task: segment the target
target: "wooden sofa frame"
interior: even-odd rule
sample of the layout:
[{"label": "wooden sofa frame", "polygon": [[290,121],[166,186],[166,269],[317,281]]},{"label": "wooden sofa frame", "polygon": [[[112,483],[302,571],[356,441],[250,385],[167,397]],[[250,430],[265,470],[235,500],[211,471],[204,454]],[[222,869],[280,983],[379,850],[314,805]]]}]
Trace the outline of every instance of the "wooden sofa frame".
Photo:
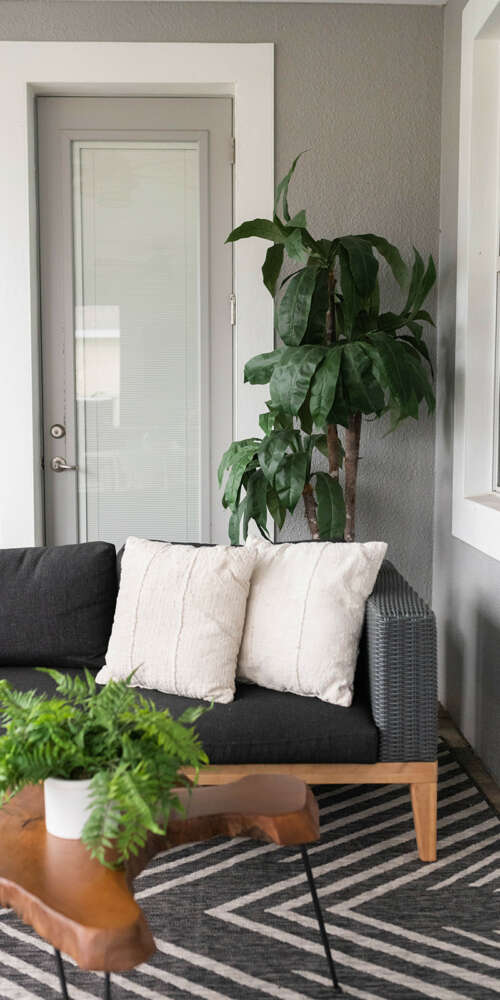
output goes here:
[{"label": "wooden sofa frame", "polygon": [[424,862],[436,861],[437,797],[437,762],[379,762],[372,764],[265,764],[211,765],[202,771],[199,777],[199,785],[219,785],[235,781],[249,774],[290,774],[312,785],[367,784],[409,785],[417,846],[420,859]]}]

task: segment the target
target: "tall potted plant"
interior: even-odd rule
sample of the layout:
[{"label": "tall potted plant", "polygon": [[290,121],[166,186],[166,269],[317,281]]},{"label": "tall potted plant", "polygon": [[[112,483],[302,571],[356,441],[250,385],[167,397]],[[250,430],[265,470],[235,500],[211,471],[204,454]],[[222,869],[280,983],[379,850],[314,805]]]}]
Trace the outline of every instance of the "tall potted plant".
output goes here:
[{"label": "tall potted plant", "polygon": [[[252,519],[266,537],[268,512],[280,529],[302,496],[311,538],[355,540],[356,487],[363,417],[379,418],[389,411],[392,429],[409,416],[418,420],[420,405],[424,400],[430,413],[434,407],[431,360],[423,335],[423,324],[435,324],[423,306],[437,277],[432,256],[425,265],[416,248],[411,267],[406,264],[397,248],[382,237],[371,234],[315,239],[308,233],[305,210],[289,215],[288,188],[299,158],[277,187],[273,220],[257,219],[241,224],[227,237],[229,242],[256,236],[270,242],[262,269],[264,284],[276,301],[275,328],[283,346],[250,359],[245,366],[244,380],[252,384],[270,384],[267,411],[258,418],[263,436],[232,442],[219,465],[219,483],[227,473],[222,503],[231,511],[229,534],[232,544],[239,542],[241,526],[245,538]],[[382,311],[379,276],[379,259],[386,261],[403,297],[399,311]],[[328,458],[328,471],[315,471],[313,457],[316,450]],[[279,281],[287,257],[296,268]]]}]

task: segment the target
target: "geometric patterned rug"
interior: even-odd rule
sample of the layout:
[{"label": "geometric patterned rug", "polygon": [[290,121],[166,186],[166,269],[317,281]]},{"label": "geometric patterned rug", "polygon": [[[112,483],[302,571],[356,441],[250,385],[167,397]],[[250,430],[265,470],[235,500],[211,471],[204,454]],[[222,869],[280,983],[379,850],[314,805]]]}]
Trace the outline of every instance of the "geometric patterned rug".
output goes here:
[{"label": "geometric patterned rug", "polygon": [[[444,744],[440,751],[438,862],[422,865],[416,853],[408,790],[400,786],[340,786],[316,789],[321,811],[321,842],[308,850],[344,995],[365,1000],[487,1000],[500,997],[500,819]],[[240,838],[174,849],[156,858],[135,882],[136,895],[154,932],[158,950],[152,959],[132,972],[112,977],[114,1000],[193,1000],[322,1000],[333,995],[300,855],[295,851]],[[0,1000],[43,1000],[57,996],[59,986],[51,949],[8,910],[0,910]],[[79,970],[67,959],[66,970],[71,1000],[97,1000],[102,996],[103,976]]]}]

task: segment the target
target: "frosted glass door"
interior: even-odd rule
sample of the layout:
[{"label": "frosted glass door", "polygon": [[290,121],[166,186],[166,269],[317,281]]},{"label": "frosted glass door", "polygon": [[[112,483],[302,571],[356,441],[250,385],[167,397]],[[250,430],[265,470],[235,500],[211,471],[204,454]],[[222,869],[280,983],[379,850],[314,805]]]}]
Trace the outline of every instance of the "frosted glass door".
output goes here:
[{"label": "frosted glass door", "polygon": [[232,227],[232,101],[227,96],[166,98],[42,97],[37,99],[38,137],[45,515],[46,544],[107,540],[120,547],[129,535],[175,541],[227,542],[228,512],[222,508],[216,468],[233,435],[234,354],[230,302],[232,290],[232,249],[225,241]]},{"label": "frosted glass door", "polygon": [[119,544],[130,534],[175,540],[199,541],[204,531],[203,460],[207,442],[203,440],[201,413],[207,395],[202,376],[200,309],[202,270],[200,254],[201,206],[200,174],[202,157],[199,142],[93,142],[73,142],[75,345],[78,519],[80,540],[107,539]]}]

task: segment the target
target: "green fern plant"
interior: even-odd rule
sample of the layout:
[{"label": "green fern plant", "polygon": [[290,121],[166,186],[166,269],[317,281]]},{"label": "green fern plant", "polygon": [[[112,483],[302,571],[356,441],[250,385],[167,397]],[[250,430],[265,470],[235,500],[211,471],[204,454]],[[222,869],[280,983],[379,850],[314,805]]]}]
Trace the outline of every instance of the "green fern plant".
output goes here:
[{"label": "green fern plant", "polygon": [[[304,209],[290,216],[288,190],[299,156],[277,187],[273,219],[256,219],[244,223],[230,233],[227,242],[256,237],[269,242],[262,270],[264,284],[276,301],[275,327],[283,346],[248,360],[244,372],[245,382],[269,386],[268,411],[259,417],[262,436],[233,442],[223,456],[219,468],[220,486],[226,476],[222,504],[230,510],[229,535],[232,544],[238,543],[242,526],[245,539],[251,519],[266,536],[268,512],[280,529],[288,512],[292,514],[301,498],[312,538],[354,541],[357,473],[363,417],[379,418],[389,411],[392,430],[405,418],[417,419],[422,401],[430,413],[434,408],[431,359],[423,336],[424,324],[435,324],[423,306],[435,282],[436,272],[432,256],[426,265],[416,249],[411,267],[404,261],[398,249],[381,236],[369,234],[316,239],[309,233]],[[397,313],[381,308],[379,261],[386,263],[403,297]],[[316,450],[328,457],[328,471],[315,471],[313,457]],[[295,269],[278,282],[286,258]]]},{"label": "green fern plant", "polygon": [[32,692],[19,692],[4,680],[0,680],[0,722],[4,728],[0,741],[0,805],[28,784],[35,784],[51,777],[66,779],[91,778],[91,805],[82,838],[92,856],[109,867],[120,866],[143,846],[149,833],[164,834],[172,810],[183,811],[176,789],[190,786],[191,782],[181,770],[186,767],[193,768],[196,776],[208,760],[192,725],[206,709],[198,706],[188,709],[175,721],[167,710],[159,711],[152,702],[126,681],[112,681],[98,690],[92,674],[86,670],[82,676],[71,677],[54,670],[41,668],[55,681],[58,698]]}]

